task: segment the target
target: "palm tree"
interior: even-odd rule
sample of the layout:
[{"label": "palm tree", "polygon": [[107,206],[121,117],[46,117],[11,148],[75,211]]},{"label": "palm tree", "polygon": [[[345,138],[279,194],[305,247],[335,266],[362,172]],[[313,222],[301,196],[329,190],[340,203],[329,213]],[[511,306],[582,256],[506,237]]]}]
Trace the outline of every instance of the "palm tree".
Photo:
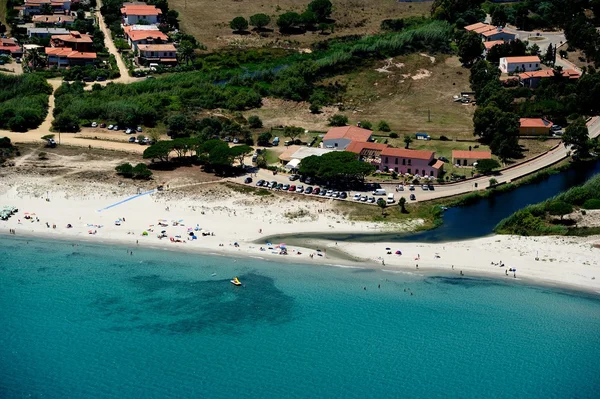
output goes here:
[{"label": "palm tree", "polygon": [[406,199],[404,197],[400,197],[398,201],[398,204],[401,210],[401,213],[406,213],[406,207],[405,209]]},{"label": "palm tree", "polygon": [[39,53],[38,49],[33,49],[29,51],[28,52],[28,60],[33,70],[37,69],[39,67],[43,67],[45,64],[45,58]]},{"label": "palm tree", "polygon": [[381,198],[380,197],[377,201],[377,205],[381,208],[382,212],[382,216],[386,215],[385,214],[384,209],[385,211],[386,205],[386,201]]},{"label": "palm tree", "polygon": [[180,45],[178,51],[178,53],[180,60],[185,61],[186,64],[189,64],[195,57],[194,48],[193,44],[189,41],[187,40],[183,40]]},{"label": "palm tree", "polygon": [[405,148],[408,149],[410,144],[413,141],[411,137],[407,135],[404,138]]}]

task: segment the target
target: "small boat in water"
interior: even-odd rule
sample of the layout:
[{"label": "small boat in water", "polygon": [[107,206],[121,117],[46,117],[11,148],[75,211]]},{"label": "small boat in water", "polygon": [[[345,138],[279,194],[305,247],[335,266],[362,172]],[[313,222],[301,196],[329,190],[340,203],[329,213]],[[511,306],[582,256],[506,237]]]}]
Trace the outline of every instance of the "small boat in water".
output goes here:
[{"label": "small boat in water", "polygon": [[230,281],[233,285],[237,286],[241,286],[242,284],[237,277],[233,277],[235,278]]}]

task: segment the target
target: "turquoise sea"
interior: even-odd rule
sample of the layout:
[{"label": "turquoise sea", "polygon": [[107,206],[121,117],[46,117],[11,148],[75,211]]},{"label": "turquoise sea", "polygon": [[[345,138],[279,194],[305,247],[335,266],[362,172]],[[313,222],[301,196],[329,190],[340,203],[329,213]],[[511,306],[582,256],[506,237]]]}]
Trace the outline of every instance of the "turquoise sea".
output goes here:
[{"label": "turquoise sea", "polygon": [[[134,255],[129,255],[126,248],[0,236],[0,398],[336,398],[599,398],[600,389],[600,298],[506,282],[447,276],[422,276],[346,268],[299,265],[133,248]],[[234,287],[228,281],[237,274],[246,286]]]}]

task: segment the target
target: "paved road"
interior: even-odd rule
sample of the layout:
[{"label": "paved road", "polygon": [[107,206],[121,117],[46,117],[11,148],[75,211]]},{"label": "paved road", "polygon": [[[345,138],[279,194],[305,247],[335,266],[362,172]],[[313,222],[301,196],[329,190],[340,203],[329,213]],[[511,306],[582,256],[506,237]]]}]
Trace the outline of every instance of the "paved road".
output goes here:
[{"label": "paved road", "polygon": [[[568,157],[569,149],[563,145],[559,145],[554,149],[539,157],[516,165],[510,168],[504,170],[494,177],[499,183],[508,183],[518,178],[525,176],[552,165]],[[418,187],[414,192],[405,192],[396,194],[396,201],[401,194],[407,198],[409,194],[413,193],[417,196],[417,201],[425,201],[434,199],[454,196],[485,189],[489,186],[490,175],[452,184],[437,186],[434,191],[425,191]],[[261,179],[291,184],[287,175],[283,174],[274,175],[270,172],[265,170],[259,170],[252,184]],[[600,117],[595,117],[590,120],[588,127],[591,138],[600,136]],[[395,192],[395,184],[382,184],[382,187],[388,192]],[[244,181],[244,176],[233,180],[240,182]],[[305,188],[309,185],[296,181],[292,184],[303,184]],[[352,191],[349,196],[351,197],[356,192]]]}]

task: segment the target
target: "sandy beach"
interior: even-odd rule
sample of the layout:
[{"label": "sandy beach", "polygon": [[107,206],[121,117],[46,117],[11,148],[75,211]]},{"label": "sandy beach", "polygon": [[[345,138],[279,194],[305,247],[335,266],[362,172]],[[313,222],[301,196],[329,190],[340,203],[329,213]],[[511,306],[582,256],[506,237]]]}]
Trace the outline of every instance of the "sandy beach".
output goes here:
[{"label": "sandy beach", "polygon": [[[20,211],[7,221],[0,221],[0,233],[7,234],[13,229],[16,235],[78,241],[83,240],[100,243],[119,243],[135,253],[135,247],[140,246],[242,257],[259,257],[269,260],[375,268],[393,272],[461,274],[465,276],[481,276],[565,287],[600,294],[600,249],[594,246],[600,238],[491,236],[467,241],[433,244],[411,243],[363,243],[308,240],[306,247],[286,245],[287,255],[282,255],[279,242],[261,244],[261,237],[301,233],[366,233],[412,229],[420,223],[397,225],[350,221],[336,211],[331,202],[286,196],[259,196],[237,192],[219,182],[150,192],[132,184],[113,184],[19,175],[3,176],[0,186],[0,206],[16,206]],[[348,257],[338,258],[335,253],[346,253]],[[192,239],[190,232],[198,238]]]}]

